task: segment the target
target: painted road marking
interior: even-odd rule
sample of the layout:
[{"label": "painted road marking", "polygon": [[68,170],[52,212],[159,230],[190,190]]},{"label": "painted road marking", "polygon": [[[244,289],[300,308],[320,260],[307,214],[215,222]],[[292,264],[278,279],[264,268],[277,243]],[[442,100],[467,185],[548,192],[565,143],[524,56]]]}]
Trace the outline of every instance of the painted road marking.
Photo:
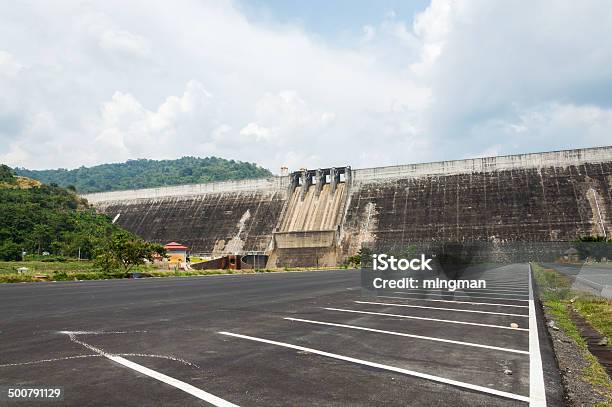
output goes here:
[{"label": "painted road marking", "polygon": [[439,302],[454,303],[463,304],[482,305],[497,306],[514,307],[525,308],[529,307],[526,305],[505,304],[493,303],[471,302],[467,301],[461,301],[445,300],[433,299],[411,298],[407,297],[389,296],[384,296],[380,295],[376,297],[383,298],[390,298],[407,300],[412,301],[420,301]]},{"label": "painted road marking", "polygon": [[[528,285],[528,280],[509,280],[504,278],[502,279],[497,278],[497,276],[491,277],[486,276],[488,275],[481,275],[479,276],[473,276],[482,279],[486,279],[487,285],[509,286],[513,286],[524,285],[526,288]],[[466,279],[470,276],[462,276],[463,279]]]},{"label": "painted road marking", "polygon": [[528,289],[528,284],[525,280],[525,282],[508,282],[494,281],[490,279],[486,279],[487,285],[487,287],[496,288],[521,288]]},{"label": "painted road marking", "polygon": [[[445,294],[423,293],[414,293],[411,295],[425,295],[430,296],[447,297],[449,296],[463,298],[477,299],[500,300],[513,301],[528,302],[528,299],[501,298],[497,297],[487,297],[467,295],[461,295],[449,293],[450,294]],[[412,293],[405,291],[401,291],[399,292],[393,292],[395,293],[406,294],[410,295]]]},{"label": "painted road marking", "polygon": [[498,292],[517,293],[521,292],[522,293],[528,293],[528,291],[527,287],[523,288],[517,288],[509,289],[509,287],[501,288],[491,288],[487,287],[487,288],[467,290],[461,289],[457,289],[458,291],[460,290],[466,292]]},{"label": "painted road marking", "polygon": [[[474,293],[488,293],[502,295],[509,295],[528,296],[528,288],[516,290],[500,289],[491,289],[487,288],[477,289],[469,290],[471,289],[463,289],[457,288],[455,292]],[[425,288],[410,288],[410,291],[417,291],[440,292],[450,292],[445,289]],[[519,292],[525,294],[518,294]]]},{"label": "painted road marking", "polygon": [[[527,294],[529,289],[525,288],[516,289],[496,288],[488,288],[487,286],[487,288],[471,290],[457,289],[457,291],[470,292],[484,293],[485,292],[498,293],[501,295],[507,295],[502,293],[523,293]],[[521,295],[523,294],[518,294]]]},{"label": "painted road marking", "polygon": [[407,315],[386,313],[366,311],[353,310],[333,308],[328,308],[324,307],[323,309],[327,310],[343,312],[366,314],[370,315],[385,316],[391,317],[412,319],[430,321],[467,325],[487,327],[493,328],[506,329],[518,331],[529,331],[525,328],[513,328],[509,326],[486,324],[484,324],[469,322],[449,320],[421,317]]},{"label": "painted road marking", "polygon": [[333,323],[286,317],[285,320],[295,321],[314,324],[332,326],[353,329],[398,336],[408,337],[413,338],[439,342],[449,343],[466,346],[476,347],[508,352],[523,354],[529,354],[529,351],[524,351],[515,349],[492,346],[467,342],[458,341],[439,338],[403,333],[399,332],[382,330],[351,325]]},{"label": "painted road marking", "polygon": [[596,285],[604,287],[603,286],[603,284],[598,283],[581,276],[577,276],[574,278],[590,282],[591,283]]},{"label": "painted road marking", "polygon": [[532,285],[531,281],[532,275],[531,264],[529,264],[529,324],[529,339],[530,367],[529,371],[530,383],[529,392],[530,406],[537,407],[546,407],[546,398],[542,362],[539,344],[537,319],[536,315]]},{"label": "painted road marking", "polygon": [[407,307],[413,308],[428,309],[458,312],[477,313],[486,314],[501,315],[506,316],[523,317],[528,318],[528,315],[508,313],[493,312],[487,311],[473,310],[469,310],[449,308],[432,307],[416,305],[405,304],[383,303],[378,302],[358,301],[353,301],[360,304],[367,304],[388,306]]},{"label": "painted road marking", "polygon": [[319,350],[271,340],[228,332],[221,331],[217,333],[224,335],[264,343],[293,349],[353,363],[363,365],[407,375],[454,386],[497,396],[521,401],[528,402],[530,398],[521,395],[497,390],[464,382],[454,380],[428,374],[378,363],[360,359],[345,356]]},{"label": "painted road marking", "polygon": [[69,331],[62,331],[61,333],[68,335],[71,341],[79,344],[96,353],[133,370],[179,389],[211,404],[220,407],[238,407],[238,406],[202,390],[185,382],[179,380],[153,370],[128,360],[120,356],[108,353],[100,349],[86,343],[76,338],[77,333]]},{"label": "painted road marking", "polygon": [[439,294],[440,293],[448,295],[452,295],[455,293],[473,293],[487,295],[511,296],[522,297],[529,297],[529,294],[515,294],[493,293],[487,293],[486,290],[459,290],[459,289],[454,292],[438,290],[439,291],[434,291],[427,289],[414,289],[410,288],[403,292],[416,292],[425,291],[425,293]]}]

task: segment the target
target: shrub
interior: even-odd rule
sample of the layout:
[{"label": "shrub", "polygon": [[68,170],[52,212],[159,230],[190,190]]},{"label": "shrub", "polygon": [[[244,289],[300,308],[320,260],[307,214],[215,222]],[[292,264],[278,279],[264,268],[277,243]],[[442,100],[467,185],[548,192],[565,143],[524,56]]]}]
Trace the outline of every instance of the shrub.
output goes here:
[{"label": "shrub", "polygon": [[0,258],[4,261],[17,261],[21,260],[22,251],[19,245],[15,243],[11,240],[5,240],[0,246]]}]

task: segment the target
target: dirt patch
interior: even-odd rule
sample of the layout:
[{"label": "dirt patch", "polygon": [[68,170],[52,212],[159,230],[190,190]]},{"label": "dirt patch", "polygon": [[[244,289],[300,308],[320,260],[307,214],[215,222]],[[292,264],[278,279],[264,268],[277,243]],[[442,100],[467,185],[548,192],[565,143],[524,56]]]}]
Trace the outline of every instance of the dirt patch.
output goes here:
[{"label": "dirt patch", "polygon": [[555,321],[545,306],[544,309],[547,322],[547,328],[552,340],[565,392],[565,398],[568,406],[573,407],[604,405],[611,402],[612,400],[606,396],[605,390],[595,389],[593,385],[583,380],[583,370],[589,368],[590,363],[584,355],[584,350],[569,337],[560,330],[555,329],[550,326],[549,321]]},{"label": "dirt patch", "polygon": [[607,342],[602,335],[591,326],[576,310],[572,310],[570,316],[580,331],[581,336],[585,339],[589,350],[599,361],[606,370],[607,374],[612,378],[612,347],[608,345],[602,345],[602,341]]}]

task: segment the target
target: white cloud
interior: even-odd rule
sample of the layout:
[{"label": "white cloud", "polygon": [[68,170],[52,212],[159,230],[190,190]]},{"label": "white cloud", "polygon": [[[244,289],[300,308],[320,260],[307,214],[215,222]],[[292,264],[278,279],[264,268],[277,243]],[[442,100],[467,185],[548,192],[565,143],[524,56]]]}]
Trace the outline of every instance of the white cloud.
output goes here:
[{"label": "white cloud", "polygon": [[371,25],[365,25],[362,27],[363,33],[363,37],[364,41],[370,41],[375,37],[376,33],[376,28]]},{"label": "white cloud", "polygon": [[150,52],[150,48],[147,41],[142,37],[131,33],[125,30],[106,30],[100,34],[99,43],[102,48],[130,53],[142,56],[147,56]]},{"label": "white cloud", "polygon": [[392,11],[362,27],[362,33],[342,49],[295,26],[250,22],[232,2],[181,0],[170,6],[164,2],[83,2],[64,0],[54,4],[13,2],[0,17],[0,161],[33,168],[71,167],[136,158],[170,158],[185,155],[214,155],[257,162],[275,171],[284,163],[292,168],[350,164],[359,167],[472,156],[476,154],[499,154],[606,144],[611,130],[612,43],[612,10],[605,1],[516,3],[484,0],[456,1],[436,0],[411,21],[402,21]]},{"label": "white cloud", "polygon": [[413,24],[414,34],[422,41],[421,52],[421,60],[411,65],[412,71],[418,74],[424,73],[439,57],[445,44],[450,28],[451,0],[432,0],[431,5],[424,11],[416,16]]},{"label": "white cloud", "polygon": [[12,77],[16,75],[23,67],[16,59],[14,56],[7,52],[0,50],[0,75],[4,75]]},{"label": "white cloud", "polygon": [[210,110],[212,95],[204,89],[203,85],[195,81],[189,81],[182,96],[170,96],[154,111],[148,110],[130,94],[116,92],[110,101],[103,104],[101,112],[101,119],[97,133],[96,141],[109,155],[123,159],[129,159],[134,153],[139,157],[164,158],[172,157],[182,153],[184,147],[192,142],[194,133],[201,132],[205,135],[212,131]]},{"label": "white cloud", "polygon": [[256,141],[268,141],[274,138],[274,134],[271,130],[256,123],[252,122],[240,130],[240,135],[250,137],[254,137]]},{"label": "white cloud", "polygon": [[508,141],[512,143],[521,144],[531,141],[536,145],[543,146],[553,142],[560,142],[562,148],[569,148],[574,145],[582,146],[587,145],[601,145],[610,140],[610,132],[612,128],[612,108],[603,108],[591,105],[581,105],[553,103],[540,106],[518,109],[515,122],[499,122],[496,127],[499,134],[508,135]]}]

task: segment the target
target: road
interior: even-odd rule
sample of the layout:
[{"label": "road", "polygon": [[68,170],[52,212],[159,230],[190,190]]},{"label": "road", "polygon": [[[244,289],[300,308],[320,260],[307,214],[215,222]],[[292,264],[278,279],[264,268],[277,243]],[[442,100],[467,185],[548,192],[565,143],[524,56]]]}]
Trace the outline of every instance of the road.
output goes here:
[{"label": "road", "polygon": [[574,284],[573,288],[598,295],[602,295],[612,300],[612,267],[604,265],[593,265],[587,264],[581,265],[550,263],[546,263],[545,267],[553,268],[570,278]]},{"label": "road", "polygon": [[[486,272],[487,290],[456,293],[452,299],[435,292],[407,292],[373,297],[361,291],[359,272],[350,270],[150,279],[10,284],[0,285],[0,385],[63,386],[65,399],[53,405],[86,406],[112,405],[133,406],[191,406],[210,405],[271,406],[525,406],[543,390],[536,379],[543,376],[549,405],[561,405],[558,376],[539,312],[530,314],[528,265],[512,265]],[[509,326],[518,322],[518,330]]]}]

